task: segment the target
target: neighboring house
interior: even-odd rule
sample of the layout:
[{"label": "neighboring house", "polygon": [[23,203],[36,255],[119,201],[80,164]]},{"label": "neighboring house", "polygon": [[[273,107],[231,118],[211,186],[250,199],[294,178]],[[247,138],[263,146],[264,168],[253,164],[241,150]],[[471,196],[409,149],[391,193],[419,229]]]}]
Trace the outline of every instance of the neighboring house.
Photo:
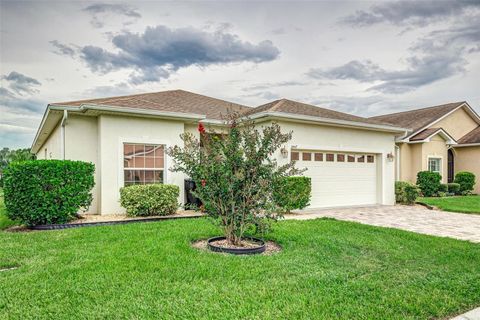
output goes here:
[{"label": "neighboring house", "polygon": [[409,129],[408,133],[397,138],[396,163],[396,179],[401,180],[415,182],[417,173],[424,170],[439,172],[442,176],[443,183],[453,182],[455,173],[461,171],[469,171],[474,173],[478,181],[474,192],[480,193],[480,116],[465,102],[457,102],[432,107],[374,117],[370,119]]},{"label": "neighboring house", "polygon": [[102,214],[112,214],[125,212],[119,202],[119,189],[126,185],[161,182],[178,185],[181,191],[179,202],[184,204],[184,174],[168,171],[173,161],[165,153],[165,149],[174,145],[182,145],[180,134],[190,132],[198,136],[197,125],[201,122],[213,128],[221,129],[223,116],[230,112],[240,113],[252,119],[260,126],[274,121],[280,124],[284,131],[293,131],[293,139],[274,155],[281,164],[291,159],[297,160],[297,167],[307,167],[306,175],[312,177],[312,197],[310,207],[328,207],[379,204],[394,205],[394,193],[395,167],[394,163],[395,137],[404,134],[406,130],[393,125],[385,124],[373,119],[368,119],[284,99],[275,101],[256,108],[252,108],[180,90],[109,98],[49,104],[43,118],[32,146],[32,151],[40,159],[67,159],[89,161],[96,165],[94,200],[88,212]]}]

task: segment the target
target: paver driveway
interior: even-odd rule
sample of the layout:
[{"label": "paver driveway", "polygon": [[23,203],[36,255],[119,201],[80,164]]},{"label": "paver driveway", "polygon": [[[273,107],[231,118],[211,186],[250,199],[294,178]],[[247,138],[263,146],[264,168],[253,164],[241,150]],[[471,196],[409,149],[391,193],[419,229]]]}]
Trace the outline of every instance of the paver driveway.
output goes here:
[{"label": "paver driveway", "polygon": [[294,214],[286,215],[284,219],[295,219],[300,220],[313,219],[323,217],[329,217],[341,220],[352,221],[376,226],[389,227],[401,229],[429,235],[448,237],[480,243],[480,215],[456,213],[445,212],[436,210],[430,210],[422,206],[410,206],[396,205],[394,206],[376,206],[344,208],[324,209],[309,209],[298,211]]}]

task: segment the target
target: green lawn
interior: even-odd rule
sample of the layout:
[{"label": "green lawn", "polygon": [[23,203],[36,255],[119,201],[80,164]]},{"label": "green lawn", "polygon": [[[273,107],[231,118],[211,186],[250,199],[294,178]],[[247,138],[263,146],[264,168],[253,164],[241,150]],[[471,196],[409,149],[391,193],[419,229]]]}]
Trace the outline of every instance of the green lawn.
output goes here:
[{"label": "green lawn", "polygon": [[379,228],[328,219],[304,221],[284,221],[274,225],[274,232],[269,235],[283,247],[283,252],[270,256],[252,256],[242,257],[216,254],[197,250],[189,246],[192,240],[217,235],[219,231],[204,218],[187,220],[178,220],[54,231],[22,233],[0,232],[0,266],[20,266],[15,270],[0,272],[0,319],[59,319],[125,318],[144,319],[351,319],[442,319],[480,306],[480,245],[451,239],[431,237],[393,229]]},{"label": "green lawn", "polygon": [[3,189],[1,187],[0,189],[0,230],[6,229],[7,228],[16,224],[15,222],[7,218],[6,214],[6,210],[3,199],[4,199],[3,193]]},{"label": "green lawn", "polygon": [[451,197],[443,197],[419,198],[418,201],[424,203],[437,207],[442,210],[447,211],[453,212],[474,213],[480,214],[480,196],[455,196]]}]

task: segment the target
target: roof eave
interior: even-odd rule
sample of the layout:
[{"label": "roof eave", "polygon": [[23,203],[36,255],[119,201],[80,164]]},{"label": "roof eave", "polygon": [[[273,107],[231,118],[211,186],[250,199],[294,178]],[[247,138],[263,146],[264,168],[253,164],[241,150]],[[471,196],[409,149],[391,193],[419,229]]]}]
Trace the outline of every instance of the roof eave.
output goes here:
[{"label": "roof eave", "polygon": [[290,120],[305,121],[317,123],[321,123],[325,124],[338,126],[359,128],[372,130],[377,131],[389,132],[398,133],[405,133],[408,129],[393,126],[372,124],[368,123],[352,121],[335,119],[305,115],[301,115],[283,112],[271,111],[265,111],[248,116],[248,119],[252,119],[252,120],[264,118],[277,118]]}]

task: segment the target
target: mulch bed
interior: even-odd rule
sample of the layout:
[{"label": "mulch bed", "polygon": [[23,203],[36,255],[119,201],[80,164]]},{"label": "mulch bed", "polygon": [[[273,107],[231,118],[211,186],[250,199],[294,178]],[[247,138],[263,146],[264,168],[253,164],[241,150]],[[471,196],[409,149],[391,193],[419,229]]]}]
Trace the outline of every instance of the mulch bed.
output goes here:
[{"label": "mulch bed", "polygon": [[[266,244],[266,248],[265,252],[257,255],[271,255],[279,252],[282,250],[281,246],[276,243],[272,241],[266,241],[265,244]],[[200,250],[207,251],[213,253],[226,255],[230,255],[232,254],[211,251],[208,247],[207,244],[208,239],[203,239],[192,242],[192,247],[193,247]],[[258,243],[254,242],[244,241],[244,245],[246,245],[241,248],[245,248],[254,247],[258,246]],[[226,242],[227,241],[224,240],[220,241],[216,241],[215,244],[218,245],[222,245],[222,242],[225,242],[225,246],[227,246]],[[229,247],[234,247],[230,245],[229,245]]]}]

